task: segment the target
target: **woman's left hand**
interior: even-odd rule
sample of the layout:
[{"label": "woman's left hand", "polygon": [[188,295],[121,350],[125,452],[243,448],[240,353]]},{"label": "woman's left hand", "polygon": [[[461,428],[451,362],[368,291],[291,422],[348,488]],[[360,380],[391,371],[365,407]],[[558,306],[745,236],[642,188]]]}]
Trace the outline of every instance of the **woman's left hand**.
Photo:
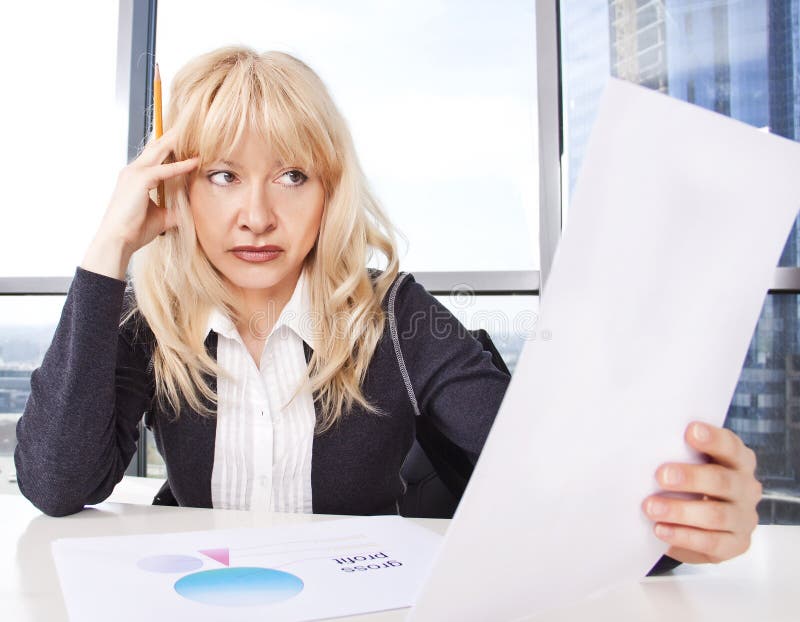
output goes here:
[{"label": "woman's left hand", "polygon": [[695,422],[686,427],[685,440],[690,446],[709,457],[712,462],[703,464],[668,463],[658,467],[656,478],[663,490],[699,494],[702,498],[687,500],[655,494],[645,499],[642,506],[647,516],[655,522],[654,529],[656,536],[671,545],[666,554],[679,561],[689,563],[720,562],[744,553],[749,548],[751,535],[759,521],[756,506],[761,498],[762,486],[755,477],[756,459],[754,452],[743,444],[740,438],[729,430]]}]

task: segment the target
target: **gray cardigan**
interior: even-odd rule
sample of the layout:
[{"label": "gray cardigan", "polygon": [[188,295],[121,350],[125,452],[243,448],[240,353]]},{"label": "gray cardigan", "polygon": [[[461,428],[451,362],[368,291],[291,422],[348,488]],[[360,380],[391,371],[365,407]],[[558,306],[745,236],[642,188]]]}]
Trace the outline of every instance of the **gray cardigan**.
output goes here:
[{"label": "gray cardigan", "polygon": [[[107,498],[120,480],[136,449],[139,420],[144,416],[164,460],[172,493],[181,506],[211,507],[211,479],[215,442],[215,417],[202,417],[184,402],[179,416],[158,410],[154,398],[154,376],[150,365],[153,337],[147,326],[130,322],[120,328],[118,323],[133,294],[124,282],[77,267],[55,335],[40,367],[31,375],[31,394],[17,428],[16,466],[19,489],[38,508],[52,516],[68,515]],[[356,405],[329,431],[315,436],[312,451],[312,498],[314,513],[367,515],[397,512],[397,502],[406,488],[399,471],[415,437],[415,416],[427,417],[449,439],[477,459],[511,378],[492,364],[491,356],[452,314],[408,274],[400,274],[382,303],[384,310],[392,309],[396,324],[387,321],[361,388],[367,398],[387,415],[369,415]],[[216,333],[210,332],[205,344],[212,357],[216,357]],[[396,331],[400,357],[396,351],[391,332]],[[312,352],[306,344],[306,359]],[[208,379],[215,389],[215,378]]]}]

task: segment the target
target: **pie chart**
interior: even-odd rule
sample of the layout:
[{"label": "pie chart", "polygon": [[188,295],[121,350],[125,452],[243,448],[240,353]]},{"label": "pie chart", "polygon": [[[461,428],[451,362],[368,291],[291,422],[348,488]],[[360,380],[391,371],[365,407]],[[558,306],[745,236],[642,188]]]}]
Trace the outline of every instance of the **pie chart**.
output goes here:
[{"label": "pie chart", "polygon": [[227,567],[192,573],[181,578],[174,585],[175,591],[184,598],[204,604],[228,607],[250,606],[272,604],[287,600],[299,594],[303,589],[303,581],[295,575],[274,569],[257,567]]}]

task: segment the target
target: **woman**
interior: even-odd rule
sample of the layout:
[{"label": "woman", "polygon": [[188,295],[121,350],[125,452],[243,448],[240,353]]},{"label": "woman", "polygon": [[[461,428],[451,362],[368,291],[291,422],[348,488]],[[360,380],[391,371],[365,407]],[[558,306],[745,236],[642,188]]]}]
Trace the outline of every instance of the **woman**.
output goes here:
[{"label": "woman", "polygon": [[[136,450],[137,425],[144,412],[166,464],[170,489],[179,505],[356,514],[394,513],[405,486],[399,470],[413,440],[415,416],[423,417],[476,460],[510,379],[460,324],[409,275],[399,274],[392,226],[368,190],[344,122],[318,77],[301,61],[280,52],[259,55],[246,48],[224,48],[194,59],[175,77],[165,136],[150,143],[122,173],[97,233],[76,273],[51,347],[31,380],[32,394],[17,429],[16,461],[20,491],[47,514],[65,515],[107,498]],[[697,424],[687,430],[686,442],[711,457],[708,465],[663,464],[657,475],[664,490],[700,493],[702,500],[653,495],[642,503],[659,537],[672,545],[668,555],[683,562],[720,561],[745,551],[757,520],[755,507],[760,495],[753,452],[728,430]],[[166,210],[149,199],[161,180],[166,182]],[[386,270],[366,270],[365,264],[376,250],[385,257]],[[133,256],[132,287],[126,292],[125,270]]]}]

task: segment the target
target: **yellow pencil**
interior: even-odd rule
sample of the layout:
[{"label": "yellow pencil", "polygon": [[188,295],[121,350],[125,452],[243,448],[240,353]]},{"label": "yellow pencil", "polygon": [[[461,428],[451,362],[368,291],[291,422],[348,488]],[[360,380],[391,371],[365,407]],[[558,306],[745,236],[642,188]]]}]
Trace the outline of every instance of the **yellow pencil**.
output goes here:
[{"label": "yellow pencil", "polygon": [[[158,64],[156,63],[155,68],[153,90],[153,96],[154,100],[153,105],[153,118],[155,137],[156,139],[161,137],[163,133],[162,104],[162,93],[160,73]],[[165,195],[164,188],[164,182],[160,181],[158,186],[157,197],[158,205],[163,208],[165,205],[164,199]]]}]

